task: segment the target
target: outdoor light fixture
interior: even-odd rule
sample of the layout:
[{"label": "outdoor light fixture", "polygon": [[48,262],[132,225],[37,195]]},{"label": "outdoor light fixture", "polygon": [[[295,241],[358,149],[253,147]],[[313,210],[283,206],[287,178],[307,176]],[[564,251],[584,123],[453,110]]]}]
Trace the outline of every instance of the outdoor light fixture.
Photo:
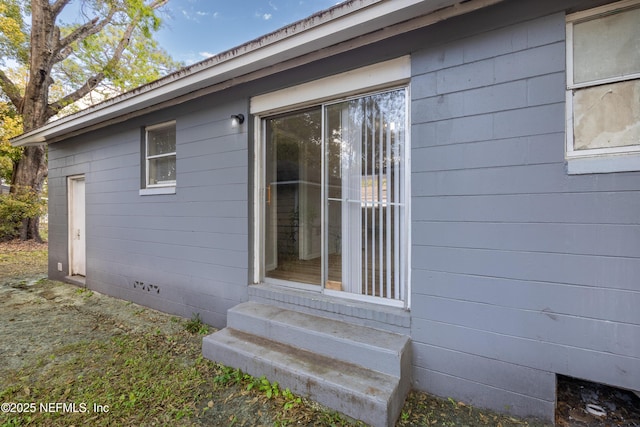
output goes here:
[{"label": "outdoor light fixture", "polygon": [[234,114],[236,115],[231,115],[231,122],[233,127],[236,127],[244,122],[244,118],[245,119],[243,114]]}]

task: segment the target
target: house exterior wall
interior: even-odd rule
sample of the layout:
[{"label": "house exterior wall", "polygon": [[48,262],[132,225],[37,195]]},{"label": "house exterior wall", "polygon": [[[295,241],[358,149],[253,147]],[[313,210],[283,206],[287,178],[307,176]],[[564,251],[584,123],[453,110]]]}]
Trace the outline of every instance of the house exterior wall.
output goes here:
[{"label": "house exterior wall", "polygon": [[[67,266],[67,176],[86,175],[87,209],[87,285],[92,289],[186,317],[199,313],[204,321],[217,327],[225,326],[227,309],[250,298],[268,301],[264,289],[250,290],[252,258],[253,131],[250,117],[241,128],[231,129],[229,114],[247,113],[250,97],[410,53],[412,62],[411,99],[412,282],[410,319],[404,318],[390,329],[410,333],[413,345],[413,382],[416,389],[515,414],[553,419],[557,373],[636,390],[640,384],[640,172],[568,175],[564,158],[565,118],[565,10],[604,3],[593,1],[511,1],[341,55],[222,92],[49,146],[50,277],[64,279]],[[177,120],[177,190],[175,195],[139,196],[141,128],[168,120]],[[342,307],[323,301],[320,308],[305,306],[301,310],[349,320]],[[388,307],[375,316],[375,307],[364,310],[362,317],[380,323],[394,315]],[[309,303],[295,294],[277,297],[289,305]]]},{"label": "house exterior wall", "polygon": [[[119,124],[108,129],[51,145],[49,154],[50,210],[51,222],[49,272],[51,277],[62,279],[68,272],[66,176],[85,174],[86,181],[87,271],[87,285],[94,290],[189,318],[196,312],[209,324],[225,326],[227,309],[246,299],[247,290],[248,240],[247,199],[247,127],[235,129],[230,126],[229,112],[247,111],[242,96],[239,101],[223,98],[213,102],[208,98]],[[142,129],[146,126],[176,118],[177,170],[177,192],[170,195],[139,195]],[[57,272],[57,262],[63,262],[63,272]]]},{"label": "house exterior wall", "polygon": [[510,4],[496,9],[487,31],[466,35],[464,27],[474,25],[463,18],[442,43],[412,53],[412,253],[412,339],[414,347],[414,387],[481,406],[553,419],[557,373],[636,390],[640,389],[640,172],[569,176],[564,162],[565,114],[565,13],[540,10],[540,16],[492,29],[504,16],[527,16]]}]

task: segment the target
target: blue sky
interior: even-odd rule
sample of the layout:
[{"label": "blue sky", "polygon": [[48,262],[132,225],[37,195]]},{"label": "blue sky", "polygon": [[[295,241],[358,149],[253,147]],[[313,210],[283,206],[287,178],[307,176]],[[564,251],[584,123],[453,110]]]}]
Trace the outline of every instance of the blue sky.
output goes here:
[{"label": "blue sky", "polygon": [[249,41],[311,15],[316,12],[330,7],[340,2],[339,0],[170,0],[162,13],[164,25],[156,37],[161,46],[171,54],[173,58],[188,65]]}]

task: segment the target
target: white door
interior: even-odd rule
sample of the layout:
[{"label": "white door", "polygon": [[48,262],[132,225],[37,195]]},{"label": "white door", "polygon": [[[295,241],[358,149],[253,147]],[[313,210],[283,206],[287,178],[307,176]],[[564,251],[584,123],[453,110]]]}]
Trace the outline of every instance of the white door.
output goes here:
[{"label": "white door", "polygon": [[69,263],[71,276],[86,276],[86,254],[85,231],[85,176],[69,177],[68,189],[69,187]]}]

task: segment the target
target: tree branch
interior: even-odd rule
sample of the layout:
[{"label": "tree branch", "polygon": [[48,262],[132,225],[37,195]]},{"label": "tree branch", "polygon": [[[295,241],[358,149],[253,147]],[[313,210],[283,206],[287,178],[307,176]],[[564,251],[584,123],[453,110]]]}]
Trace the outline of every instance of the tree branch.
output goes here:
[{"label": "tree branch", "polygon": [[149,7],[154,10],[164,5],[169,1],[167,0],[156,0],[150,4]]},{"label": "tree branch", "polygon": [[74,50],[69,46],[76,41],[80,40],[97,33],[101,31],[106,25],[110,23],[117,10],[112,6],[109,11],[109,12],[105,18],[101,20],[97,17],[77,28],[67,36],[59,40],[56,47],[55,62],[60,62],[70,55]]},{"label": "tree branch", "polygon": [[51,12],[53,17],[55,22],[55,17],[57,17],[63,8],[68,4],[70,0],[58,0],[52,5],[51,6]]},{"label": "tree branch", "polygon": [[22,106],[24,99],[20,92],[19,88],[10,80],[3,70],[0,70],[0,87],[2,90],[9,98],[18,111],[21,111]]},{"label": "tree branch", "polygon": [[[115,67],[121,59],[124,52],[129,45],[132,34],[142,19],[142,15],[139,15],[129,23],[124,33],[112,55],[107,62],[103,72],[98,73],[87,80],[84,85],[75,91],[65,96],[59,100],[49,105],[49,111],[50,117],[56,114],[62,109],[71,104],[79,100],[88,94],[99,84],[105,79],[107,70]],[[100,31],[108,22],[115,13],[115,9],[111,9],[108,17],[93,28],[88,28],[88,23],[78,29],[64,39],[65,41],[75,34],[77,40],[82,36],[81,32],[85,32],[89,35]],[[154,0],[148,7],[155,9],[166,4],[168,0]],[[58,53],[58,57],[68,51],[67,55],[71,53],[72,49],[66,49]]]},{"label": "tree branch", "polygon": [[105,77],[104,73],[101,72],[88,79],[81,87],[48,106],[48,114],[50,118],[67,106],[72,104],[91,92]]}]

